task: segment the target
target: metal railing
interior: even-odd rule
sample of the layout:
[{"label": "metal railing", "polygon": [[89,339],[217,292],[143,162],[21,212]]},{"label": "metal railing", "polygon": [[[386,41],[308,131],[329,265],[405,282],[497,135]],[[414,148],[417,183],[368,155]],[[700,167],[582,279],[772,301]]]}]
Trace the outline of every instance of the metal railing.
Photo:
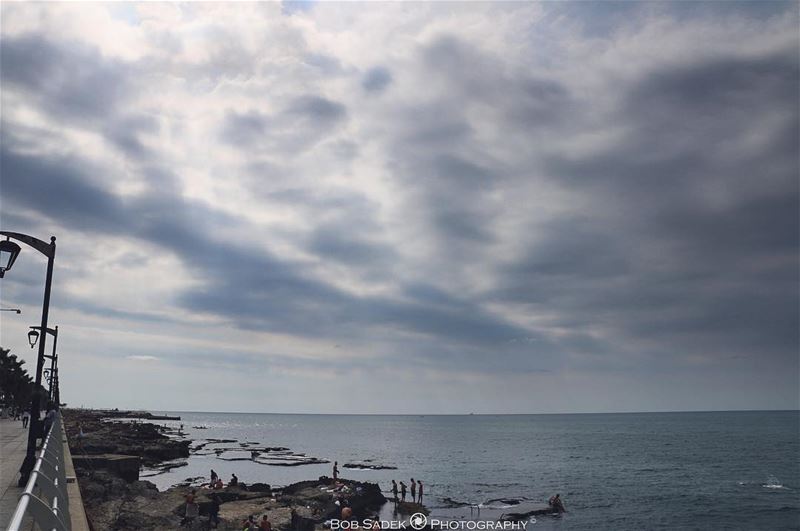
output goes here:
[{"label": "metal railing", "polygon": [[40,530],[71,531],[71,525],[67,488],[66,472],[62,434],[62,420],[60,412],[56,412],[56,417],[50,430],[46,436],[32,472],[8,527],[6,531],[20,531],[29,516]]}]

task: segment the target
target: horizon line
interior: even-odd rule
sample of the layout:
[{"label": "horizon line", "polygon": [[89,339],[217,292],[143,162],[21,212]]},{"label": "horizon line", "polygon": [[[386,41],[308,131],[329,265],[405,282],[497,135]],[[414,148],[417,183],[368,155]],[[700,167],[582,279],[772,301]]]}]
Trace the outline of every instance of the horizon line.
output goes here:
[{"label": "horizon line", "polygon": [[414,416],[418,417],[433,416],[525,416],[548,415],[598,415],[621,414],[657,414],[680,413],[724,413],[767,412],[795,412],[800,413],[800,408],[790,409],[736,409],[714,410],[662,410],[640,411],[607,411],[585,412],[558,412],[516,413],[474,412],[462,413],[354,413],[274,412],[252,411],[217,411],[150,409],[144,408],[69,407],[65,409],[112,410],[157,413],[190,413],[194,414],[203,413],[207,414],[272,415],[336,416]]}]

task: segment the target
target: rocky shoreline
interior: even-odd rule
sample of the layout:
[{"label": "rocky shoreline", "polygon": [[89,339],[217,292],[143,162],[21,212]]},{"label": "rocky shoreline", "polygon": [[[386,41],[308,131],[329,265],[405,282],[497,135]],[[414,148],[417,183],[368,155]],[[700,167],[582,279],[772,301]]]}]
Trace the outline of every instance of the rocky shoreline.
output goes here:
[{"label": "rocky shoreline", "polygon": [[[192,490],[196,490],[195,500],[199,507],[199,516],[194,523],[195,528],[206,528],[214,493],[220,502],[218,530],[240,530],[247,516],[268,514],[274,530],[300,530],[323,529],[327,520],[340,517],[343,505],[351,507],[353,519],[375,518],[386,500],[377,484],[347,480],[333,481],[325,476],[275,489],[265,484],[226,486],[220,489],[210,489],[203,478],[191,478],[185,483],[160,492],[152,482],[139,479],[139,464],[154,469],[181,466],[182,460],[195,452],[211,451],[218,456],[236,452],[246,451],[254,463],[282,466],[296,466],[300,464],[325,461],[291,452],[288,448],[269,447],[249,442],[241,443],[231,440],[205,440],[192,446],[192,441],[177,438],[175,430],[105,411],[65,409],[63,413],[65,425],[88,518],[93,530],[156,530],[179,529],[186,510],[185,498]],[[113,465],[124,461],[137,468],[135,478],[129,470]],[[226,445],[209,451],[209,445]],[[115,422],[121,417],[125,418],[125,422]]]}]

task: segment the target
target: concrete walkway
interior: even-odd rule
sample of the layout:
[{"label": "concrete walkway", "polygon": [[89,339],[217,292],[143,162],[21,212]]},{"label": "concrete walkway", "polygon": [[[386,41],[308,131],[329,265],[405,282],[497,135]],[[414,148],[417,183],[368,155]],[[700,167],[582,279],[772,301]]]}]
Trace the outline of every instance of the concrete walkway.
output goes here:
[{"label": "concrete walkway", "polygon": [[16,486],[19,478],[19,470],[26,453],[28,429],[22,427],[22,422],[9,419],[0,419],[0,491],[0,529],[5,529],[10,521],[18,502],[23,489]]}]

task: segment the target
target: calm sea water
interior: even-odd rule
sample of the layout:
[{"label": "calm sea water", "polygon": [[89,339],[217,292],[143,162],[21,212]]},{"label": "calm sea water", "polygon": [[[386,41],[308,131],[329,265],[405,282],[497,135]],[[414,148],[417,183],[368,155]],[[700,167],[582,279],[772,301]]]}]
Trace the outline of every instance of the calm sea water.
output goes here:
[{"label": "calm sea water", "polygon": [[[379,482],[386,491],[391,480],[421,479],[426,485],[426,503],[435,515],[443,497],[478,504],[495,498],[513,497],[544,501],[555,492],[561,493],[569,512],[561,518],[540,518],[529,529],[641,529],[664,528],[699,529],[800,529],[800,412],[706,412],[678,413],[475,416],[371,416],[181,413],[181,423],[191,438],[229,438],[272,446],[287,446],[294,451],[343,463],[365,461],[395,466],[398,470],[366,471],[341,469],[344,477]],[[243,482],[266,482],[276,486],[330,474],[330,465],[312,465],[289,468],[219,460],[212,456],[192,456],[189,465],[149,479],[164,489],[188,477],[206,475],[212,467],[226,480],[235,472]]]}]

